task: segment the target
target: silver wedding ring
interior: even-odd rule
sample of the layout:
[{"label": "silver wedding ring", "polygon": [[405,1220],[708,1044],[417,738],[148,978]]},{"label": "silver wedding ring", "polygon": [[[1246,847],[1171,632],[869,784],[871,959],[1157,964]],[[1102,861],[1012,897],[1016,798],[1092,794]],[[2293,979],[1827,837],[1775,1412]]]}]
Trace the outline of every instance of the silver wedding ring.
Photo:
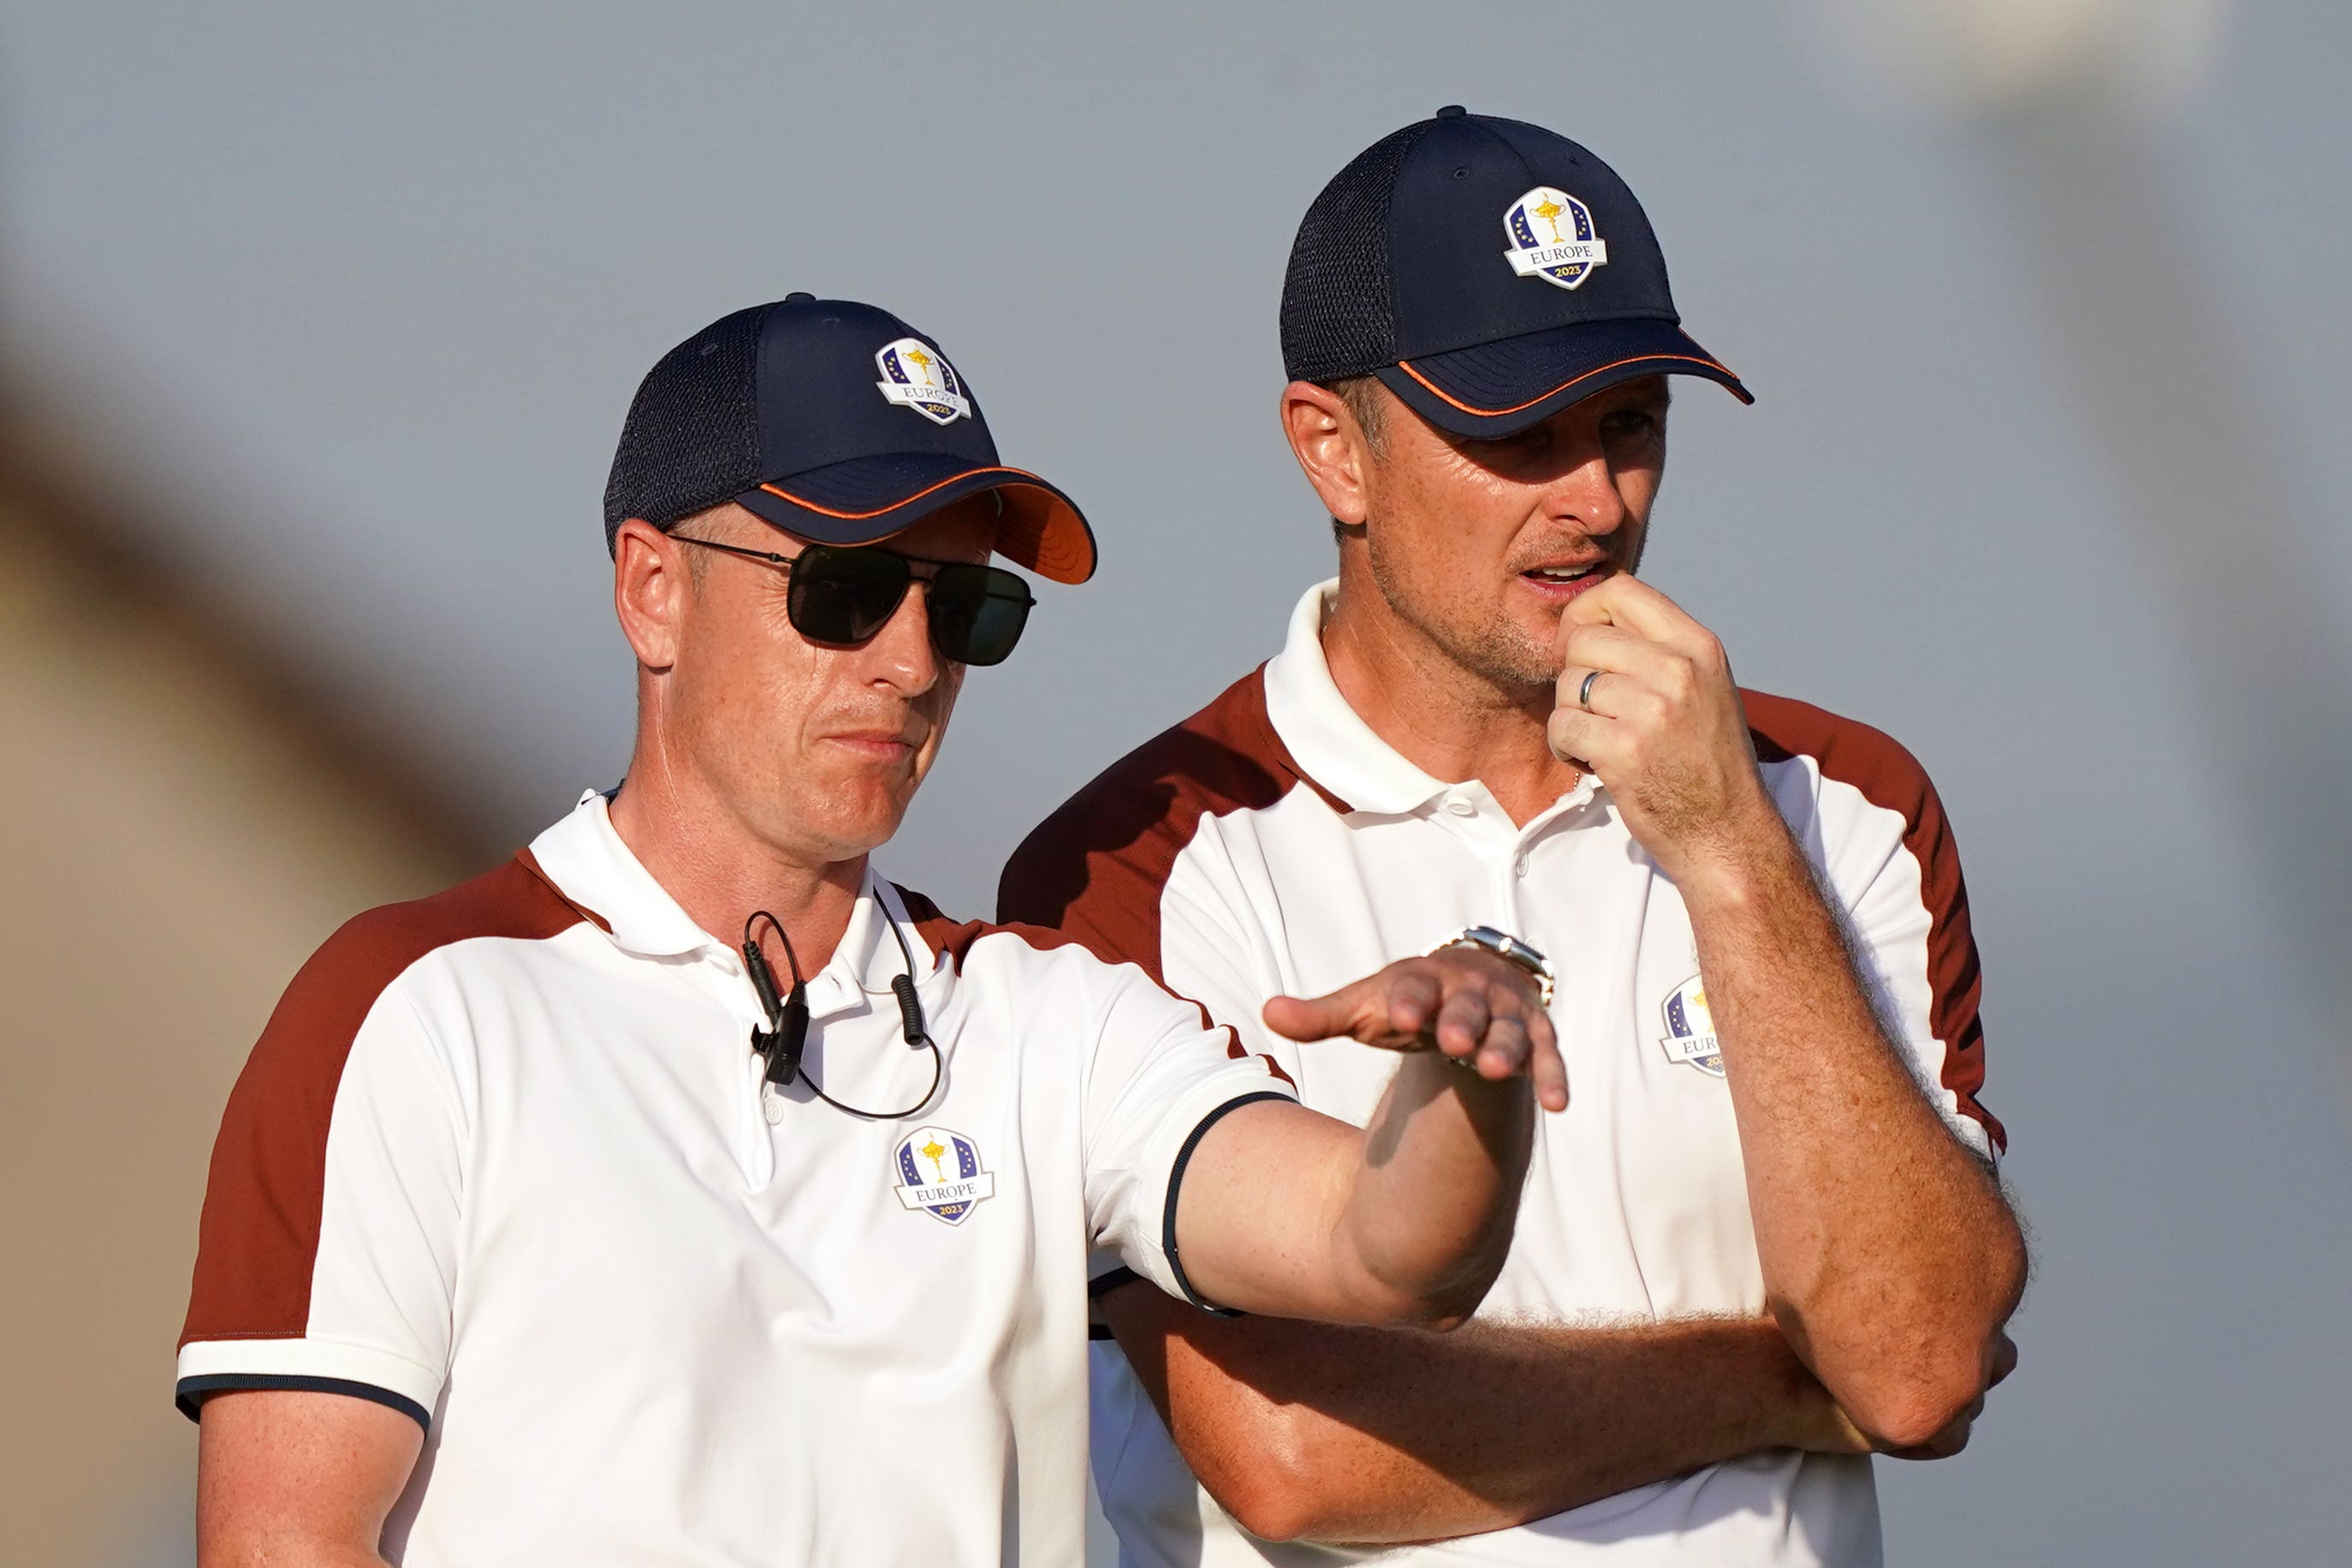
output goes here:
[{"label": "silver wedding ring", "polygon": [[1597,669],[1588,672],[1581,681],[1577,695],[1578,704],[1588,712],[1591,711],[1591,696],[1595,683],[1602,672]]}]

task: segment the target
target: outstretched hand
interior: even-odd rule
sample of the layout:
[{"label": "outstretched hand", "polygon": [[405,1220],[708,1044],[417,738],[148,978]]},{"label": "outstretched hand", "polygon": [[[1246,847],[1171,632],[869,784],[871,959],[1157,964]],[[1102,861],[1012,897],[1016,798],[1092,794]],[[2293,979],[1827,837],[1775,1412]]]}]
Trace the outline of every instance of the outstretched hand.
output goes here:
[{"label": "outstretched hand", "polygon": [[1400,961],[1324,996],[1307,999],[1279,995],[1266,1002],[1262,1014],[1267,1026],[1288,1038],[1307,1042],[1347,1036],[1367,1046],[1402,1052],[1437,1050],[1488,1081],[1528,1077],[1545,1109],[1562,1111],[1568,1103],[1567,1078],[1557,1038],[1531,976],[1517,965],[1487,952],[1464,948]]}]

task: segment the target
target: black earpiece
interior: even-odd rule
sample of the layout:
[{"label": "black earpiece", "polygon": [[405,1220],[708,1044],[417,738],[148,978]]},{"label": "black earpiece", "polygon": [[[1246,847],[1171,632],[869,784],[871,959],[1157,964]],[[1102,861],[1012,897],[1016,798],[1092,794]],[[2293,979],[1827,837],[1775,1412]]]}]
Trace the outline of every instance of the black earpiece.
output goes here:
[{"label": "black earpiece", "polygon": [[[762,1059],[764,1082],[784,1088],[802,1078],[802,1058],[811,1020],[805,984],[787,932],[770,912],[759,910],[747,919],[741,949],[748,975],[769,1026],[751,1031],[751,1049]],[[818,1098],[847,1113],[870,1119],[895,1119],[915,1114],[931,1102],[943,1078],[943,1056],[930,1037],[917,992],[911,947],[896,919],[883,910],[906,964],[906,972],[891,980],[890,988],[898,1005],[906,1044],[928,1047],[933,1057],[934,1077],[919,1100],[903,1110],[887,1112],[867,1111],[833,1099],[811,1076],[806,1079],[810,1090]],[[782,945],[793,980],[790,994],[780,995],[776,978],[753,933],[761,921],[766,921]]]},{"label": "black earpiece", "polygon": [[[788,1087],[798,1076],[810,1019],[805,985],[787,936],[773,917],[761,910],[746,922],[746,939],[741,946],[748,973],[768,1023],[768,1028],[753,1030],[753,1050],[763,1058],[765,1081]],[[751,931],[752,925],[764,917],[783,942],[794,980],[789,995],[781,998],[773,971]]]},{"label": "black earpiece", "polygon": [[798,1076],[810,1020],[804,985],[797,983],[784,1003],[781,1039],[767,1069],[768,1080],[782,1086],[789,1086]]}]

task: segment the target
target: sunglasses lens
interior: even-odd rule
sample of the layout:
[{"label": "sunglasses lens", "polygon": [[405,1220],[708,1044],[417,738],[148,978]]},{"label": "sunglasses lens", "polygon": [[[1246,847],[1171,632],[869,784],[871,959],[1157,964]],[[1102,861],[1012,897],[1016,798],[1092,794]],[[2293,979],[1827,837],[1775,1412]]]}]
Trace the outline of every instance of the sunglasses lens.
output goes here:
[{"label": "sunglasses lens", "polygon": [[1007,570],[958,563],[941,568],[930,585],[928,606],[933,640],[945,658],[968,665],[985,666],[1002,663],[1011,654],[1022,633],[1034,601],[1024,581]]},{"label": "sunglasses lens", "polygon": [[789,622],[804,636],[823,643],[856,644],[873,637],[887,623],[907,592],[912,575],[905,558],[886,551],[863,548],[810,545],[793,562],[787,603]]}]

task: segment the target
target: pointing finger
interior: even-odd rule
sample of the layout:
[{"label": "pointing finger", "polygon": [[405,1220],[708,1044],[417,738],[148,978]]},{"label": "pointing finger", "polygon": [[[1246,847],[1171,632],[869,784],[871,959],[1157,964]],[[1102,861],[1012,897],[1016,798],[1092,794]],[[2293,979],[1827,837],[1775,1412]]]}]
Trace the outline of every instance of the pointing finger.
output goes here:
[{"label": "pointing finger", "polygon": [[1310,1041],[1346,1037],[1385,1048],[1404,1049],[1425,1034],[1441,1002],[1442,988],[1435,974],[1395,966],[1316,998],[1275,997],[1264,1005],[1261,1016],[1269,1027],[1293,1040]]},{"label": "pointing finger", "polygon": [[1281,995],[1269,999],[1262,1007],[1262,1018],[1269,1028],[1289,1039],[1311,1042],[1352,1034],[1366,1011],[1367,982],[1360,982],[1313,999]]}]

